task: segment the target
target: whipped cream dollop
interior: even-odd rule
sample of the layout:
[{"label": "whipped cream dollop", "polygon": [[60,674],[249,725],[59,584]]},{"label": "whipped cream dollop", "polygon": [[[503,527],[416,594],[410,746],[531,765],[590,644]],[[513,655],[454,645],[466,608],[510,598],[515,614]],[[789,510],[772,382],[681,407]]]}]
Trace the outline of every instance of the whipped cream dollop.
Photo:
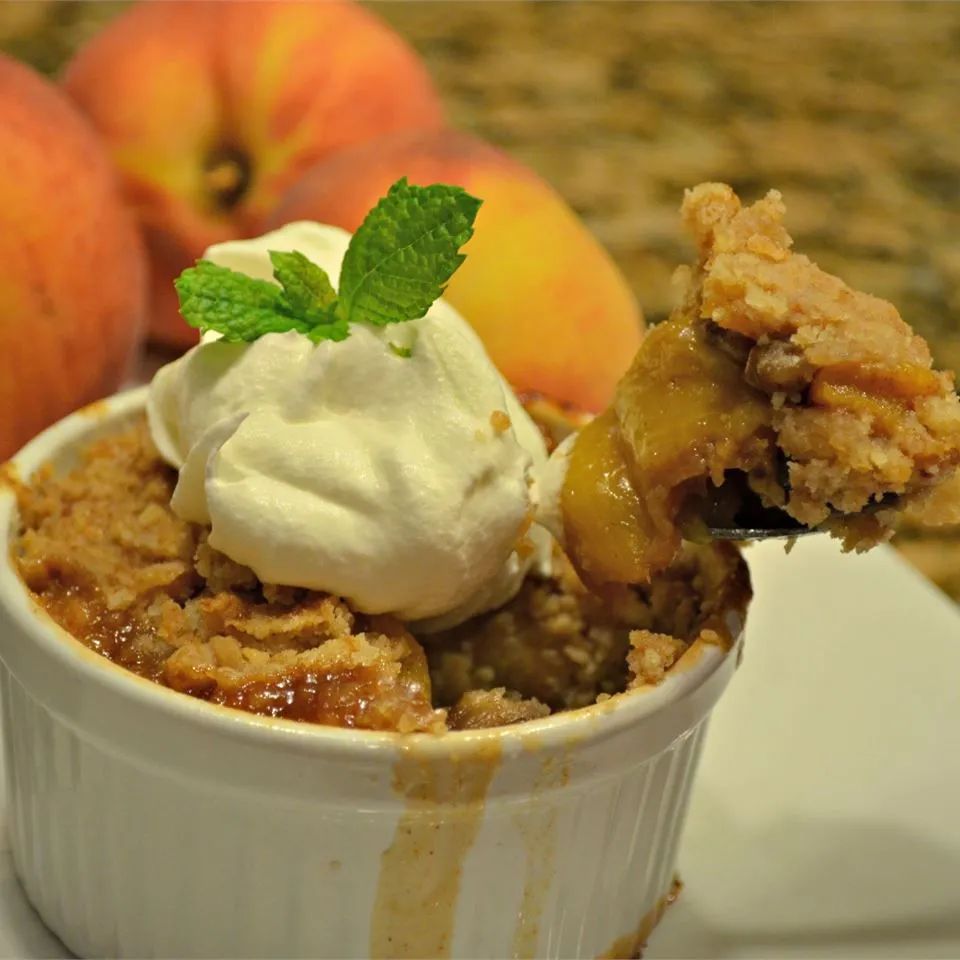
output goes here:
[{"label": "whipped cream dollop", "polygon": [[[343,596],[360,612],[393,614],[426,630],[453,625],[511,599],[533,563],[549,566],[551,535],[532,521],[539,502],[539,479],[548,460],[543,438],[493,364],[472,328],[450,305],[439,299],[422,319],[381,327],[353,324],[347,340],[315,343],[295,332],[267,334],[250,343],[229,343],[210,337],[156,374],[149,391],[148,416],[153,440],[164,459],[180,471],[171,506],[185,520],[210,526],[209,543],[233,560],[251,568],[262,582],[310,588]],[[273,278],[267,250],[298,250],[327,272],[336,286],[350,235],[335,227],[296,222],[258,239],[217,244],[204,258],[259,279]]]}]

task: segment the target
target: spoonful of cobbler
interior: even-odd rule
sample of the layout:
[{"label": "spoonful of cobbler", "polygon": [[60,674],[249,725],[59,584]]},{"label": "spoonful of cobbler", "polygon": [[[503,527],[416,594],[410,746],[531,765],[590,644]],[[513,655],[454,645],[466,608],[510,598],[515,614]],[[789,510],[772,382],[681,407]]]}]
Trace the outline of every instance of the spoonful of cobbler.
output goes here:
[{"label": "spoonful of cobbler", "polygon": [[907,508],[931,524],[960,521],[960,497],[934,496],[960,465],[960,405],[952,374],[933,370],[929,348],[888,302],[852,289],[791,248],[792,241],[782,223],[785,207],[776,190],[746,208],[728,185],[706,183],[686,192],[681,215],[698,248],[698,263],[686,269],[683,301],[667,321],[650,330],[617,390],[613,405],[565,445],[566,471],[561,494],[564,540],[581,574],[590,584],[643,582],[670,563],[684,539],[761,539],[824,531],[841,539],[846,549],[863,550],[891,536],[897,515]]}]

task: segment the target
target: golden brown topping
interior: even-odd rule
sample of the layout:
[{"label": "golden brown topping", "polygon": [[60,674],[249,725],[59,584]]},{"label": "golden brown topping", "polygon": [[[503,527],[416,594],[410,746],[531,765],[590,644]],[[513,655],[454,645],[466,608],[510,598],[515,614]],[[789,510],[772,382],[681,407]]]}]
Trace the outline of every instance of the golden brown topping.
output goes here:
[{"label": "golden brown topping", "polygon": [[[432,709],[429,699],[429,683],[421,650],[416,656],[412,638],[361,634],[327,641],[318,646],[299,653],[289,650],[273,655],[242,645],[235,637],[215,636],[207,644],[183,646],[165,661],[163,681],[173,689],[213,702],[264,715],[346,727],[407,732],[444,730],[444,713]],[[406,665],[413,656],[418,661],[412,670]]]},{"label": "golden brown topping", "polygon": [[790,394],[802,391],[811,382],[812,368],[805,358],[801,348],[787,341],[778,341],[774,340],[755,345],[749,352],[745,369],[745,379],[751,385],[769,394],[779,392]]},{"label": "golden brown topping", "polygon": [[507,413],[501,410],[494,410],[490,416],[490,423],[496,433],[500,434],[505,432],[511,428],[511,421]]},{"label": "golden brown topping", "polygon": [[534,699],[524,699],[514,692],[507,691],[502,686],[491,690],[472,690],[464,694],[448,713],[448,721],[451,728],[457,730],[480,729],[508,725],[544,717],[550,714],[550,708]]},{"label": "golden brown topping", "polygon": [[168,504],[176,476],[159,461],[143,423],[91,445],[77,470],[62,477],[43,470],[22,496],[23,531],[15,547],[22,576],[52,616],[71,633],[117,663],[172,688],[208,700],[264,714],[346,726],[407,731],[444,729],[444,712],[432,709],[429,675],[422,647],[392,618],[370,618],[362,624],[340,598],[260,584],[252,572],[209,547],[204,533],[176,518]]},{"label": "golden brown topping", "polygon": [[686,546],[672,567],[643,588],[611,587],[601,596],[587,590],[566,561],[557,557],[553,579],[528,578],[517,598],[501,610],[476,619],[470,624],[423,638],[432,673],[435,702],[454,707],[467,692],[480,688],[504,687],[556,710],[590,705],[601,695],[623,691],[628,679],[626,661],[632,631],[646,631],[673,636],[681,650],[707,630],[720,635],[720,643],[732,640],[723,615],[730,609],[744,611],[751,591],[746,569],[737,551],[729,545]]},{"label": "golden brown topping", "polygon": [[631,674],[630,687],[661,683],[668,669],[675,663],[686,649],[686,645],[669,635],[644,630],[632,631],[630,637],[631,650],[626,657]]},{"label": "golden brown topping", "polygon": [[[46,469],[21,491],[23,528],[15,544],[16,559],[26,583],[54,619],[91,648],[124,667],[179,692],[216,703],[269,716],[367,729],[436,732],[518,722],[548,714],[550,709],[581,705],[626,688],[629,631],[650,628],[690,638],[714,618],[714,598],[726,598],[724,582],[737,583],[743,568],[733,554],[720,563],[721,551],[707,551],[699,561],[677,568],[646,591],[617,590],[602,598],[589,594],[560,559],[555,579],[529,582],[518,597],[501,610],[449,634],[427,638],[428,652],[395,617],[359,615],[341,598],[301,589],[260,583],[253,572],[210,547],[206,532],[178,520],[168,503],[175,477],[153,451],[142,419],[127,430],[91,445],[75,471],[59,476]],[[449,721],[432,702],[452,707]],[[518,535],[523,549],[530,518]],[[431,667],[442,689],[432,690]]]}]

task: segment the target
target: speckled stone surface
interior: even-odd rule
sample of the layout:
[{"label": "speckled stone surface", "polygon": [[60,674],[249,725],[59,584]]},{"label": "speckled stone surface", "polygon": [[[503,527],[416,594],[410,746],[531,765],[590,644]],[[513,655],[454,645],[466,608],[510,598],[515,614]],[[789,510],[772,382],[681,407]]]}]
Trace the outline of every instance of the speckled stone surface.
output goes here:
[{"label": "speckled stone surface", "polygon": [[960,368],[960,24],[960,5],[873,2],[800,4],[407,2],[371,4],[423,52],[446,98],[452,120],[506,147],[549,179],[581,214],[623,267],[651,320],[661,319],[671,306],[671,270],[691,255],[676,218],[683,189],[705,179],[729,181],[748,199],[774,186],[783,192],[797,247],[853,284],[894,301],[910,321],[933,340],[940,362]]},{"label": "speckled stone surface", "polygon": [[[409,0],[368,4],[420,50],[439,85],[453,123],[486,137],[534,167],[568,199],[621,265],[651,321],[664,318],[672,302],[670,275],[692,253],[679,228],[677,211],[684,188],[706,179],[728,180],[749,200],[773,186],[783,191],[797,247],[854,285],[889,299],[932,344],[939,363],[960,370],[960,4],[875,2],[775,3],[517,2]],[[0,8],[0,44],[50,72],[117,4],[1,1]],[[960,532],[908,545],[921,566],[959,595],[960,537]],[[3,32],[4,15],[21,24]]]}]

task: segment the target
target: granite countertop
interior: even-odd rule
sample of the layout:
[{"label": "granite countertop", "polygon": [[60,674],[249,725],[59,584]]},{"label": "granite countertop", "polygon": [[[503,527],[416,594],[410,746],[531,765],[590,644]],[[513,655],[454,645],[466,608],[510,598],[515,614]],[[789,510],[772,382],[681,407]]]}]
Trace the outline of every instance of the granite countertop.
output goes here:
[{"label": "granite countertop", "polygon": [[[815,4],[729,3],[562,2],[377,0],[368,5],[398,29],[423,54],[443,94],[452,121],[506,148],[550,180],[577,210],[623,268],[651,322],[664,318],[672,302],[670,277],[675,266],[693,255],[680,231],[677,211],[683,189],[705,179],[726,180],[750,200],[773,186],[783,191],[797,247],[850,283],[894,302],[913,326],[931,341],[939,364],[960,370],[960,127],[955,118],[960,98],[960,4],[837,2]],[[0,15],[0,44],[51,71],[119,5],[28,0],[25,5],[7,1],[3,16],[16,9],[27,25],[5,31]],[[937,535],[904,534],[902,548],[930,575],[960,598],[960,529]]]},{"label": "granite countertop", "polygon": [[662,319],[671,306],[670,274],[692,254],[680,232],[677,211],[684,188],[706,179],[728,181],[749,199],[774,186],[783,192],[797,246],[851,283],[892,300],[920,331],[933,340],[940,362],[960,368],[960,128],[955,117],[960,91],[960,6],[886,3],[772,4],[421,2],[371,4],[423,52],[443,92],[454,122],[505,146],[548,178],[577,209],[627,273],[650,320]]}]

